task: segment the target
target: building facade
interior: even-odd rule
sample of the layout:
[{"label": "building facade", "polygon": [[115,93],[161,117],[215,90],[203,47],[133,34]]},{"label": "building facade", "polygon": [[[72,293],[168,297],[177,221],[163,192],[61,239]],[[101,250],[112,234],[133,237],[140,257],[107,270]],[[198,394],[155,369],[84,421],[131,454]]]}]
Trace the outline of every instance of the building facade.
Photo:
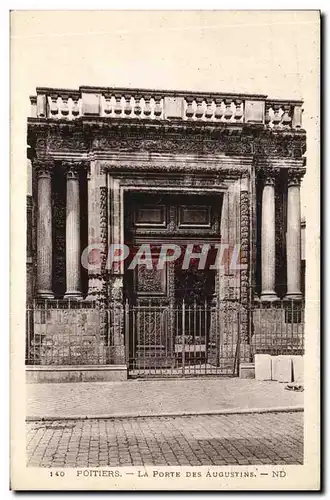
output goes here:
[{"label": "building facade", "polygon": [[[41,88],[31,98],[31,115],[28,119],[28,156],[31,163],[32,187],[27,206],[27,365],[36,372],[66,367],[74,375],[93,368],[103,377],[111,372],[119,377],[154,374],[238,374],[240,365],[252,362],[256,352],[301,354],[303,350],[303,306],[301,255],[300,183],[305,171],[306,134],[302,126],[302,101],[268,99],[267,95],[250,95],[130,89],[81,87],[77,90]],[[165,259],[161,267],[158,260],[165,250]],[[189,248],[188,266],[182,266]],[[134,266],[134,258],[143,254],[143,258]],[[220,250],[223,261],[215,266]]]}]

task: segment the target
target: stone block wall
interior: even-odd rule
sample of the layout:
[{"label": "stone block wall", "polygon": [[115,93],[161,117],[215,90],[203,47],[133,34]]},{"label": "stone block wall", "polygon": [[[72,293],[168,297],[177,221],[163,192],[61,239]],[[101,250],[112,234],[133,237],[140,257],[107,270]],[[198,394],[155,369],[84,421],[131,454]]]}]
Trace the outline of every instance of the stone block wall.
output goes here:
[{"label": "stone block wall", "polygon": [[33,335],[30,340],[30,358],[34,359],[34,364],[47,365],[80,365],[107,364],[110,357],[111,359],[111,347],[106,336],[102,336],[100,326],[103,320],[103,311],[96,309],[67,309],[63,308],[51,309],[52,308],[44,309],[34,309],[34,330]]},{"label": "stone block wall", "polygon": [[255,308],[252,314],[252,332],[251,341],[253,353],[259,353],[275,355],[284,354],[303,354],[304,348],[304,309],[300,306],[294,306],[293,311],[291,308],[281,304],[279,307],[263,307]]}]

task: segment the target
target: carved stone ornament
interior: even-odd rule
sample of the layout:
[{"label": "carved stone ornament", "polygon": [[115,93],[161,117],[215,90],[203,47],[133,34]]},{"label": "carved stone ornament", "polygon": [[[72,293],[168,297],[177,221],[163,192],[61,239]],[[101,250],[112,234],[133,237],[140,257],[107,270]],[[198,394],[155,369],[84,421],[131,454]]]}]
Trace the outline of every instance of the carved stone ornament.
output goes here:
[{"label": "carved stone ornament", "polygon": [[[241,243],[240,252],[240,264],[246,266],[246,268],[240,270],[240,298],[242,306],[247,306],[249,302],[249,266],[250,244],[250,206],[249,193],[246,191],[241,192],[240,207],[240,245]],[[244,342],[248,342],[249,333],[248,316],[247,314],[241,314],[241,337]]]},{"label": "carved stone ornament", "polygon": [[47,178],[51,177],[52,172],[54,165],[54,163],[52,159],[45,159],[41,160],[36,160],[32,163],[36,171],[38,178],[42,177]]},{"label": "carved stone ornament", "polygon": [[72,151],[105,150],[159,152],[185,152],[205,154],[220,153],[231,155],[252,155],[268,157],[281,157],[300,158],[306,150],[306,135],[304,130],[285,132],[260,128],[256,129],[246,129],[243,124],[228,127],[221,124],[216,126],[203,123],[159,124],[124,122],[123,120],[91,121],[86,120],[67,123],[46,122],[40,123],[30,121],[28,129],[28,143],[35,148],[38,156],[48,151],[60,152],[67,151]]},{"label": "carved stone ornament", "polygon": [[101,244],[103,249],[101,258],[102,266],[102,271],[104,275],[106,263],[107,258],[108,236],[108,206],[107,202],[108,198],[108,191],[107,187],[103,186],[100,189],[100,236]]},{"label": "carved stone ornament", "polygon": [[80,172],[85,166],[84,162],[74,161],[63,161],[62,164],[66,172],[67,179],[74,179],[78,180],[79,178],[79,174]]},{"label": "carved stone ornament", "polygon": [[297,169],[291,168],[293,169],[288,169],[288,186],[300,186],[301,181],[306,172],[306,169],[302,169],[302,168]]},{"label": "carved stone ornament", "polygon": [[275,184],[280,175],[280,168],[272,168],[268,167],[263,169],[259,171],[259,176],[260,178],[263,182],[264,186],[275,186]]}]

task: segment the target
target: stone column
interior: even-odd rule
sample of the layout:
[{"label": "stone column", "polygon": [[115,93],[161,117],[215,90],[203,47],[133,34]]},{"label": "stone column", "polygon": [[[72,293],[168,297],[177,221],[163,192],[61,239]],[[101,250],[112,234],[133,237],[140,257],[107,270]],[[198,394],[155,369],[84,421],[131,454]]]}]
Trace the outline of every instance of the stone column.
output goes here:
[{"label": "stone column", "polygon": [[36,161],[36,168],[38,183],[38,199],[37,222],[37,296],[43,298],[53,298],[52,283],[52,211],[51,188],[51,175],[53,162],[48,160]]},{"label": "stone column", "polygon": [[277,172],[273,171],[265,172],[264,181],[264,185],[262,195],[261,233],[261,283],[262,287],[261,296],[261,300],[267,301],[276,300],[277,296],[275,292],[275,175]]},{"label": "stone column", "polygon": [[66,291],[65,298],[69,298],[78,299],[82,297],[81,292],[80,263],[81,256],[80,243],[80,209],[79,186],[79,165],[72,163],[65,163],[67,182],[66,211]]},{"label": "stone column", "polygon": [[300,182],[304,172],[289,169],[288,174],[288,187],[287,210],[287,225],[286,242],[287,264],[287,291],[286,298],[291,299],[299,299],[302,297],[301,290],[301,220],[300,197]]}]

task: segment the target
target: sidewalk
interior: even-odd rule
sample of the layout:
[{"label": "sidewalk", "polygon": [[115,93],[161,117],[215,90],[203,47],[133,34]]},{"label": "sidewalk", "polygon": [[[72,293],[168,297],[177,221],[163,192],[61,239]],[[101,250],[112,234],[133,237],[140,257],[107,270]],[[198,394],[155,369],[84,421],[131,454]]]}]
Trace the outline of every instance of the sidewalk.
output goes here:
[{"label": "sidewalk", "polygon": [[53,419],[132,417],[213,414],[240,413],[274,411],[302,410],[304,393],[285,390],[285,384],[269,381],[262,381],[234,378],[214,378],[210,379],[179,379],[157,380],[130,380],[122,382],[102,382],[31,384],[26,384],[26,415],[28,420]]}]

